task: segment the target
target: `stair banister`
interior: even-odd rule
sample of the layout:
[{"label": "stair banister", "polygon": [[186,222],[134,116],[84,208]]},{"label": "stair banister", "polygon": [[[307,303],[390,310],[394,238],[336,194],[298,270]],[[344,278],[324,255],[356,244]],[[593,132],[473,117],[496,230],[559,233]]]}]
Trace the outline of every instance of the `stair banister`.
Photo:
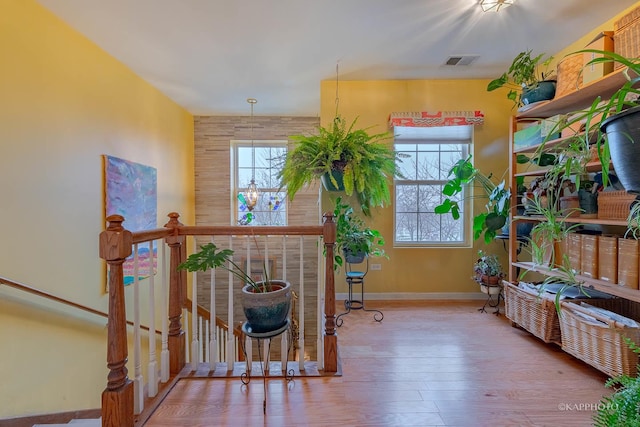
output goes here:
[{"label": "stair banister", "polygon": [[124,289],[123,276],[123,264],[125,260],[132,252],[133,237],[131,233],[122,227],[123,217],[119,215],[112,215],[107,218],[108,225],[106,230],[100,234],[99,253],[101,258],[105,260],[109,266],[109,308],[107,366],[109,370],[107,386],[102,395],[102,420],[103,426],[111,426],[132,427],[134,423],[134,393],[132,381],[128,378],[126,364],[128,359]]},{"label": "stair banister", "polygon": [[185,365],[186,361],[185,337],[181,322],[183,304],[186,297],[186,270],[178,270],[178,267],[185,258],[185,252],[184,248],[185,236],[179,234],[179,230],[182,225],[178,220],[180,214],[173,212],[169,214],[170,221],[164,226],[173,229],[172,235],[166,238],[166,242],[170,249],[170,262],[169,313],[169,328],[168,337],[169,341],[170,369],[170,375],[177,375]]}]

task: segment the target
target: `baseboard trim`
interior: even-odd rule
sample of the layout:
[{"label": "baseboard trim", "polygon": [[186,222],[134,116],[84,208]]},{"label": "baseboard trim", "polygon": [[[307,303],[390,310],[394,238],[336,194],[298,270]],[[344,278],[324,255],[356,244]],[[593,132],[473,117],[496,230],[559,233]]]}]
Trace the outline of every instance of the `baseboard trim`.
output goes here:
[{"label": "baseboard trim", "polygon": [[91,409],[89,410],[83,410],[57,413],[8,419],[0,419],[0,425],[3,427],[30,427],[36,424],[63,424],[67,423],[73,419],[93,419],[101,417],[101,409]]},{"label": "baseboard trim", "polygon": [[[446,293],[434,292],[432,293],[365,293],[364,296],[365,300],[417,300],[483,300],[487,299],[487,295],[479,292],[458,292]],[[349,295],[346,293],[336,293],[336,300],[338,301],[346,299]],[[354,296],[359,299],[359,294]]]}]

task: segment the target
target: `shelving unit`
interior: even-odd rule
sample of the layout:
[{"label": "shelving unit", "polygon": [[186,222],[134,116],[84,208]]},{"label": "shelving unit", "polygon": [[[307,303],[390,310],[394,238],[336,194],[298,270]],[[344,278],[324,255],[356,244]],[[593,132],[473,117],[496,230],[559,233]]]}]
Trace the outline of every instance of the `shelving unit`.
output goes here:
[{"label": "shelving unit", "polygon": [[[627,80],[623,69],[619,69],[579,90],[549,101],[535,105],[525,111],[519,111],[516,116],[512,116],[510,132],[511,145],[510,152],[510,181],[511,188],[516,188],[516,178],[521,177],[535,177],[544,176],[548,168],[536,167],[530,170],[518,170],[516,159],[519,154],[530,154],[535,153],[540,149],[540,145],[515,148],[513,142],[515,133],[518,129],[519,124],[548,118],[558,114],[563,114],[589,107],[598,96],[605,100]],[[579,275],[577,278],[585,283],[585,286],[640,303],[640,291],[632,289],[589,277]],[[516,258],[518,251],[518,241],[512,238],[509,242],[509,282],[517,283],[516,271],[524,269],[546,275],[559,275],[556,270],[535,266],[531,263],[522,262]],[[571,217],[563,219],[566,223],[626,227],[626,220]],[[516,216],[517,195],[515,190],[512,195],[512,212],[510,224],[510,235],[516,235],[516,229],[518,222],[526,221],[531,222],[542,221],[544,218],[529,216]],[[544,142],[544,152],[559,152],[573,136]],[[601,168],[599,162],[592,162],[587,165],[587,172],[598,172]]]}]

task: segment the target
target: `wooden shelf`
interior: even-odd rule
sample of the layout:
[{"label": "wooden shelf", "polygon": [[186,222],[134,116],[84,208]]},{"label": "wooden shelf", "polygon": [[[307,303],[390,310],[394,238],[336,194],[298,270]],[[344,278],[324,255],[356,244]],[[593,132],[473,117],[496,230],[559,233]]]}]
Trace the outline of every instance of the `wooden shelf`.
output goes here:
[{"label": "wooden shelf", "polygon": [[[613,219],[593,218],[571,217],[567,217],[562,219],[562,221],[567,223],[590,224],[600,225],[621,226],[627,227],[627,220]],[[514,216],[513,221],[532,222],[538,222],[546,220],[541,216],[534,216],[523,215],[519,216]]]},{"label": "wooden shelf", "polygon": [[518,148],[514,148],[513,153],[516,154],[530,153],[534,153],[538,151],[543,144],[545,151],[552,151],[555,149],[560,152],[563,144],[568,142],[572,139],[576,137],[576,135],[570,135],[572,136],[563,137],[547,141],[542,144],[538,144],[530,146]]},{"label": "wooden shelf", "polygon": [[[576,275],[576,279],[584,283],[585,287],[590,288],[623,298],[637,302],[640,302],[640,291],[638,290],[628,288],[600,280],[580,275]],[[548,276],[562,276],[561,272],[546,267],[527,262],[514,262],[513,266],[532,271]]]},{"label": "wooden shelf", "polygon": [[516,114],[517,119],[534,118],[545,118],[560,114],[565,114],[569,111],[573,111],[589,107],[598,95],[603,99],[607,99],[627,81],[624,71],[626,68],[623,67],[573,92],[561,96],[543,104],[538,104],[525,111],[519,112]]}]

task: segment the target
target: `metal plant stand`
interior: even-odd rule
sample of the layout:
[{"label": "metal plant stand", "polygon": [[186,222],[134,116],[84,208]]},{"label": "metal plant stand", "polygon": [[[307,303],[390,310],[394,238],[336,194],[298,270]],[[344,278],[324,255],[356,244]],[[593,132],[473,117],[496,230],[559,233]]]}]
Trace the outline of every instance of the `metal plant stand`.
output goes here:
[{"label": "metal plant stand", "polygon": [[[487,312],[486,308],[487,306],[497,309],[492,313],[498,316],[500,313],[500,304],[501,300],[504,300],[503,287],[500,283],[496,284],[489,284],[485,283],[480,280],[475,280],[481,285],[487,287],[487,299],[482,307],[477,310],[483,312]],[[499,288],[498,294],[491,293],[491,290],[495,288]]]},{"label": "metal plant stand", "polygon": [[[256,340],[256,344],[258,349],[258,355],[261,373],[263,380],[263,389],[264,393],[263,406],[263,413],[266,414],[267,390],[267,377],[265,374],[265,363],[268,363],[271,345],[271,339],[286,332],[288,333],[288,342],[286,355],[282,355],[285,359],[284,379],[288,382],[292,381],[295,373],[293,369],[288,369],[288,359],[290,350],[293,344],[293,336],[290,318],[286,322],[281,328],[273,331],[263,332],[253,332],[249,324],[245,321],[242,326],[242,332],[251,338]],[[241,376],[242,385],[248,385],[251,380],[251,368],[243,339],[241,346],[247,362],[245,371]],[[262,354],[262,350],[261,341],[265,339],[268,340],[268,348],[266,354]]]},{"label": "metal plant stand", "polygon": [[[361,310],[374,313],[373,317],[376,322],[381,322],[384,317],[383,313],[379,310],[375,309],[366,309],[364,302],[364,277],[361,275],[351,275],[347,272],[348,298],[344,300],[344,304],[346,311],[340,314],[336,318],[336,326],[338,327],[342,326],[343,322],[342,316],[349,314],[353,310]],[[361,285],[361,293],[360,300],[355,300],[353,297],[353,285]]]}]

